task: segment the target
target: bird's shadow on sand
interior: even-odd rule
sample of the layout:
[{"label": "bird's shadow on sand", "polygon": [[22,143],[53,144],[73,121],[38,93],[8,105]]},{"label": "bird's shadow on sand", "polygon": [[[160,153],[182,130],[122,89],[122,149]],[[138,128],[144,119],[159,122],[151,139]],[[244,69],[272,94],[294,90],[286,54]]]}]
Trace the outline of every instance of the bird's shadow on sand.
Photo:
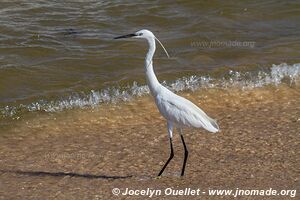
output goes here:
[{"label": "bird's shadow on sand", "polygon": [[84,174],[75,173],[71,172],[54,172],[36,171],[31,171],[13,170],[0,170],[0,172],[5,173],[12,173],[20,175],[31,176],[35,176],[42,177],[46,176],[55,177],[63,177],[67,176],[83,178],[92,179],[110,179],[114,180],[119,179],[125,179],[134,177],[132,175],[124,176],[118,176],[102,175]]}]

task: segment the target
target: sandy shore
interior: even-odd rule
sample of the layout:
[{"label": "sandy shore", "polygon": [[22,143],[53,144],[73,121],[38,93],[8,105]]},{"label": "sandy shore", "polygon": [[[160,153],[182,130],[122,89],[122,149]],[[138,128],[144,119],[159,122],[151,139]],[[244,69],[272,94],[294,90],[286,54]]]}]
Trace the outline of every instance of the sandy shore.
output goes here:
[{"label": "sandy shore", "polygon": [[[160,117],[150,97],[143,97],[132,103],[122,106],[111,108],[106,108],[106,114],[99,110],[70,111],[66,114],[41,115],[39,119],[22,120],[15,127],[0,135],[0,199],[139,199],[145,199],[145,196],[115,196],[111,193],[113,188],[120,188],[122,192],[127,188],[134,189],[145,189],[150,188],[162,190],[171,187],[177,189],[192,188],[207,192],[210,189],[278,189],[300,190],[299,177],[300,162],[299,158],[300,120],[300,89],[285,87],[280,88],[264,88],[241,92],[219,92],[216,96],[213,91],[204,94],[196,93],[189,98],[198,102],[204,110],[217,119],[222,131],[217,134],[210,134],[203,130],[189,129],[185,130],[185,137],[190,153],[185,176],[179,177],[183,156],[183,148],[177,133],[174,139],[175,157],[166,170],[164,176],[159,179],[155,178],[169,154],[169,146],[164,119]],[[220,196],[210,196],[206,193],[199,196],[188,196],[192,199],[220,199]],[[274,199],[275,197],[245,196],[241,199]],[[179,196],[167,196],[163,195],[154,197],[158,199],[175,198]],[[291,199],[291,196],[277,196],[276,199]],[[232,199],[232,196],[222,196],[222,199]]]}]

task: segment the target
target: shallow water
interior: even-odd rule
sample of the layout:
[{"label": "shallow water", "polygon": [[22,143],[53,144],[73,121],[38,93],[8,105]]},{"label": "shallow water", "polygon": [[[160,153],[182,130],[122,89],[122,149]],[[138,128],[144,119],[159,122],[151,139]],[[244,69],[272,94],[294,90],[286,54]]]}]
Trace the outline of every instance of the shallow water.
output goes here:
[{"label": "shallow water", "polygon": [[[123,129],[130,129],[134,127],[146,127],[150,130],[158,124],[162,127],[165,127],[165,121],[158,111],[152,97],[148,96],[137,97],[130,101],[121,101],[116,104],[110,103],[95,107],[85,107],[82,109],[68,109],[58,112],[27,112],[17,120],[3,119],[1,130],[5,135],[16,134],[22,136],[39,134],[43,133],[47,135],[57,135],[76,134],[79,132],[96,134],[109,132],[111,130],[118,130],[122,132]],[[184,91],[178,93],[201,107],[210,117],[216,119],[222,131],[224,123],[230,123],[230,118],[234,116],[237,119],[246,124],[250,122],[258,125],[262,123],[261,121],[256,121],[256,109],[265,113],[265,118],[273,117],[275,121],[286,120],[294,122],[299,126],[300,118],[300,103],[299,105],[300,94],[299,81],[298,84],[293,86],[283,83],[277,86],[273,85],[250,89],[230,88],[209,88],[193,91],[195,92]],[[235,116],[235,112],[242,110],[248,110],[247,118],[240,117]],[[290,107],[293,105],[293,112],[287,113],[286,107]],[[289,117],[283,119],[280,113],[284,113]],[[235,123],[235,128],[239,130],[239,125]],[[274,113],[278,109],[280,112]],[[227,124],[228,127],[234,128]],[[159,133],[163,136],[166,135]]]},{"label": "shallow water", "polygon": [[3,127],[10,126],[19,120],[38,117],[42,113],[59,113],[71,109],[97,110],[99,106],[133,100],[139,96],[148,95],[148,90],[145,85],[143,63],[147,45],[142,41],[113,41],[113,37],[146,28],[152,30],[169,51],[172,59],[167,59],[162,50],[158,48],[155,58],[154,66],[159,79],[176,92],[185,91],[191,96],[199,89],[211,90],[229,88],[249,89],[271,85],[276,87],[283,83],[293,88],[299,75],[300,51],[300,4],[296,1],[271,1],[217,1],[212,2],[180,1],[154,1],[146,2],[118,1],[108,2],[80,1],[71,3],[61,2],[39,2],[35,3],[1,2],[0,14],[0,122]]}]

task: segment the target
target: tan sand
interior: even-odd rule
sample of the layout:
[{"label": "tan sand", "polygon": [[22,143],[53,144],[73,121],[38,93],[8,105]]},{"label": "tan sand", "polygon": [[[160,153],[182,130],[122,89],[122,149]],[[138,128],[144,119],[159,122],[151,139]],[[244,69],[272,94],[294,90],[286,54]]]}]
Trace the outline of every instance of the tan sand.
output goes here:
[{"label": "tan sand", "polygon": [[[215,134],[211,134],[202,129],[185,129],[185,139],[190,153],[184,178],[179,176],[183,159],[183,148],[177,133],[174,140],[175,157],[167,168],[163,177],[159,179],[155,178],[169,155],[169,147],[165,122],[160,116],[151,98],[143,97],[129,103],[123,103],[118,106],[107,105],[100,108],[70,111],[58,114],[42,114],[38,117],[20,121],[12,128],[0,135],[0,199],[145,199],[147,196],[116,196],[112,195],[112,189],[117,187],[125,192],[125,188],[136,189],[144,189],[151,188],[163,190],[169,187],[181,189],[190,188],[206,191],[211,188],[218,189],[280,189],[299,190],[300,161],[299,157],[300,129],[300,89],[283,86],[279,87],[268,87],[246,91],[234,90],[216,90],[200,91],[192,94],[184,93],[183,95],[200,105],[211,116],[217,119],[222,132]],[[210,196],[206,193],[199,196],[156,196],[155,199],[164,199],[180,197],[184,199],[233,199],[233,196]],[[235,199],[291,199],[291,196],[263,197],[243,196]]]}]

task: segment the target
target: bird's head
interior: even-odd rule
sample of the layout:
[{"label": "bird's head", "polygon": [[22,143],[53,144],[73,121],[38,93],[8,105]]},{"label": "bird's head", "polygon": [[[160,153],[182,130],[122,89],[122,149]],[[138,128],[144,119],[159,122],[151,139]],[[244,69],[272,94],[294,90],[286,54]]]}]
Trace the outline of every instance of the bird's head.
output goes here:
[{"label": "bird's head", "polygon": [[151,41],[155,42],[154,41],[154,39],[157,40],[164,50],[168,58],[169,58],[169,55],[167,51],[162,44],[155,36],[151,31],[144,29],[139,31],[138,31],[134,33],[129,34],[116,37],[114,39],[131,38],[142,38],[148,40],[148,42]]},{"label": "bird's head", "polygon": [[140,38],[149,39],[153,39],[155,38],[154,34],[150,31],[145,29],[138,31],[134,33],[120,36],[119,37],[115,37],[114,39],[129,38]]}]

